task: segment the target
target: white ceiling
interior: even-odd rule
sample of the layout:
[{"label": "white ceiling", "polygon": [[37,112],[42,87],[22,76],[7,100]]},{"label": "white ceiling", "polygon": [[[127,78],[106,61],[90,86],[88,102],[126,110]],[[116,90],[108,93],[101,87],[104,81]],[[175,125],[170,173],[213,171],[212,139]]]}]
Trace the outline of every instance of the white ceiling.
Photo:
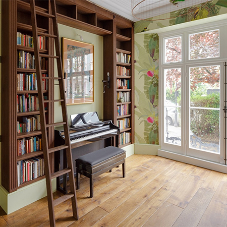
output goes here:
[{"label": "white ceiling", "polygon": [[[133,6],[142,1],[140,0],[88,0],[102,7],[120,15],[133,21],[137,21],[140,19],[136,19],[140,18],[144,19],[160,15],[177,10],[195,5],[208,1],[209,0],[186,0],[182,2],[178,2],[177,6],[172,4],[167,0],[145,0],[141,2],[143,3],[138,5],[140,6],[135,8],[134,12],[137,18],[132,16],[132,4],[134,5]],[[142,18],[145,16],[147,18]],[[141,12],[140,10],[142,10],[142,14]]]}]

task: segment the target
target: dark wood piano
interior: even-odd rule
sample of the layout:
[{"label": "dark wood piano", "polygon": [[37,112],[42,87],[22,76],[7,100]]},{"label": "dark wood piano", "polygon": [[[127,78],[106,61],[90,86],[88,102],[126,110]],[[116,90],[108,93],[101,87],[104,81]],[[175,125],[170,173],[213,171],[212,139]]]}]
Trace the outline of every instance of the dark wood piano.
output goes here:
[{"label": "dark wood piano", "polygon": [[[86,112],[88,113],[83,113],[71,115],[71,125],[69,129],[72,153],[72,160],[76,160],[79,157],[86,154],[104,147],[107,146],[118,146],[118,136],[120,132],[120,128],[113,124],[111,120],[105,121],[100,121],[97,112]],[[55,154],[55,171],[62,169],[67,168],[66,163],[66,156],[64,151],[60,151]],[[60,127],[55,129],[55,146],[65,145],[64,135],[64,131],[62,127]],[[57,189],[63,193],[67,193],[66,187],[67,181],[67,177],[66,176],[57,179]],[[63,184],[63,187],[60,185]]]}]

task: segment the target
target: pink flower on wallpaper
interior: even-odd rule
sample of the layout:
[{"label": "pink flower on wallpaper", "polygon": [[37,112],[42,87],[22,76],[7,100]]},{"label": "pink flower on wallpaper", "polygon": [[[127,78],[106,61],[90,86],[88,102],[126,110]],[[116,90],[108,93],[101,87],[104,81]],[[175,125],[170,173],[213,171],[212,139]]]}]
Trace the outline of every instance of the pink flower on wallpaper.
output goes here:
[{"label": "pink flower on wallpaper", "polygon": [[154,72],[152,71],[148,71],[147,74],[147,76],[152,77],[154,76]]},{"label": "pink flower on wallpaper", "polygon": [[150,117],[148,117],[147,120],[147,122],[152,123],[154,122],[154,118]]}]

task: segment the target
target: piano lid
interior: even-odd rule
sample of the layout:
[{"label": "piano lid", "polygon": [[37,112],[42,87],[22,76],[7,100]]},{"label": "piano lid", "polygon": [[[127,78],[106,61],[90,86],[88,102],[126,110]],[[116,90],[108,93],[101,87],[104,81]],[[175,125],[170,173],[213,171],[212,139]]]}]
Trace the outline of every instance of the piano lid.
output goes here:
[{"label": "piano lid", "polygon": [[85,112],[87,113],[82,113],[71,115],[71,126],[74,127],[79,127],[89,124],[96,124],[100,122],[99,119],[97,112]]}]

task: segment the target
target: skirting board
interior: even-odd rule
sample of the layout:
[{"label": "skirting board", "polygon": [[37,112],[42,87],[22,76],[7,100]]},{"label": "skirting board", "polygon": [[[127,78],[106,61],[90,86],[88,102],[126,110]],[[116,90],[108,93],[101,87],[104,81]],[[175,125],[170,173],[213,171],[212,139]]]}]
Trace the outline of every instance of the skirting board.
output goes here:
[{"label": "skirting board", "polygon": [[[47,195],[46,190],[46,179],[44,179],[27,186],[20,189],[12,193],[8,193],[4,188],[0,186],[0,205],[4,211],[8,214],[9,214],[38,200],[46,196]],[[56,179],[52,180],[52,189],[54,193],[56,190]]]},{"label": "skirting board", "polygon": [[129,145],[125,147],[121,148],[126,151],[126,158],[134,154],[134,144],[130,144],[132,145]]},{"label": "skirting board", "polygon": [[179,154],[171,152],[165,150],[159,149],[158,152],[158,156],[160,156],[166,158],[171,159],[182,162],[197,166],[208,169],[224,173],[227,173],[227,166],[225,165],[220,164],[204,160],[192,157]]},{"label": "skirting board", "polygon": [[135,144],[135,154],[152,155],[158,155],[158,149],[162,148],[161,147],[160,145],[146,144]]}]

